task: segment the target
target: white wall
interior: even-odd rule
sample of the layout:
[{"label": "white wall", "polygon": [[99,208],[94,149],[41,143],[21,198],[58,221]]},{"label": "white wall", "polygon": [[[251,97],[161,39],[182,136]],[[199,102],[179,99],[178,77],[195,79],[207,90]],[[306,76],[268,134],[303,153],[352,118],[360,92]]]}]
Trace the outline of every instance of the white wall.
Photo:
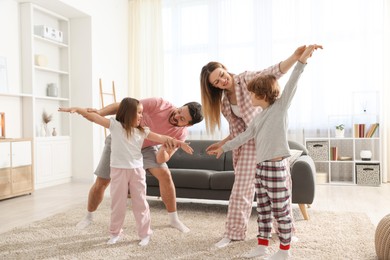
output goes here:
[{"label": "white wall", "polygon": [[19,52],[19,23],[17,14],[18,10],[18,4],[13,0],[0,0],[0,33],[1,37],[0,44],[0,56],[7,58],[7,65],[8,83],[9,85],[18,86],[20,85]]},{"label": "white wall", "polygon": [[[111,87],[111,82],[115,81],[117,101],[127,95],[128,75],[128,0],[101,0],[97,1],[83,0],[31,0],[35,3],[49,9],[58,8],[57,12],[65,12],[74,16],[75,25],[81,25],[91,29],[91,35],[86,35],[81,31],[77,31],[71,36],[80,38],[77,42],[82,44],[84,40],[86,45],[92,47],[84,53],[79,53],[78,58],[88,57],[92,61],[90,71],[83,78],[83,86],[72,86],[72,106],[79,106],[100,108],[99,89],[99,77],[103,80],[104,88]],[[103,129],[99,126],[94,126],[82,119],[76,118],[72,121],[73,137],[72,146],[74,151],[73,162],[73,172],[75,179],[93,181],[93,172],[99,161],[104,142],[104,136]],[[18,4],[23,0],[0,0],[0,56],[7,57],[7,73],[9,86],[21,86],[19,25]],[[5,106],[5,110],[15,110],[8,104],[12,104],[12,97],[9,102],[4,99],[0,102],[0,112]],[[7,131],[17,131],[21,132],[19,124],[14,124],[14,129],[7,129]],[[13,111],[14,118],[20,118],[20,111]]]},{"label": "white wall", "polygon": [[[19,45],[19,26],[17,13],[18,11],[18,4],[13,0],[0,0],[0,33],[1,37],[0,44],[0,57],[5,57],[7,69],[7,81],[8,89],[16,89],[12,92],[17,92],[20,88],[20,66],[19,62],[20,58]],[[20,99],[13,97],[4,97],[0,102],[0,112],[5,112],[6,118],[6,137],[16,137],[21,135],[22,131],[22,126],[20,121],[11,124],[9,122],[15,118],[20,118],[21,114],[20,107]]]},{"label": "white wall", "polygon": [[[71,6],[84,12],[91,16],[92,42],[92,93],[91,91],[92,98],[91,102],[87,104],[84,100],[73,100],[73,105],[100,108],[101,104],[99,93],[99,78],[101,78],[103,83],[103,89],[109,93],[113,81],[115,82],[116,94],[118,101],[127,96],[128,76],[128,0],[107,0],[93,1],[93,5],[90,0],[63,0],[61,1]],[[94,125],[91,133],[85,120],[75,119],[74,125],[78,125],[77,132],[73,130],[73,136],[74,144],[89,142],[90,140],[81,139],[84,135],[92,134],[92,144],[80,145],[75,149],[73,161],[81,161],[74,164],[73,173],[76,179],[93,179],[92,173],[99,162],[104,144],[104,132],[102,127]],[[93,164],[81,164],[90,154],[93,155]]]}]

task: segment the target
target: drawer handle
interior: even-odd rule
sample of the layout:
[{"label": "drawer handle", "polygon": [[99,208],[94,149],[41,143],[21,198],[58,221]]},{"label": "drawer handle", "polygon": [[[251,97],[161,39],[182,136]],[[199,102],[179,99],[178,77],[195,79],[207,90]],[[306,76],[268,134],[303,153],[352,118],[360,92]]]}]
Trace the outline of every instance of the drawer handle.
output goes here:
[{"label": "drawer handle", "polygon": [[322,147],[324,146],[320,144],[317,144],[313,145],[313,147]]},{"label": "drawer handle", "polygon": [[373,171],[375,169],[371,168],[363,168],[364,171]]}]

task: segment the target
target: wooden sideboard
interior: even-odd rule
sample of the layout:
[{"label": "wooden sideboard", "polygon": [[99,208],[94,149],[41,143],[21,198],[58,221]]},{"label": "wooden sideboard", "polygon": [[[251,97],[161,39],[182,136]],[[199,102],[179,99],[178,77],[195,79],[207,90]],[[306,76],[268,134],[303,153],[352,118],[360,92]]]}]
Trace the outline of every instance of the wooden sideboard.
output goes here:
[{"label": "wooden sideboard", "polygon": [[27,138],[21,139],[0,139],[0,200],[26,194],[31,194],[34,190],[34,177],[32,161],[33,155],[32,144],[32,140]]}]

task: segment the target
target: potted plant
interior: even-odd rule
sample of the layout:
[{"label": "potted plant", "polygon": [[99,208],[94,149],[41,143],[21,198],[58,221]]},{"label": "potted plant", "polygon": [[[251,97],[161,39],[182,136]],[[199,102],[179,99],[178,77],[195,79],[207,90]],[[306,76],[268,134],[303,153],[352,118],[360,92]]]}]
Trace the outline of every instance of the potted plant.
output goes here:
[{"label": "potted plant", "polygon": [[338,125],[334,128],[336,128],[335,130],[335,134],[336,138],[344,138],[344,132],[345,128],[344,124],[339,124],[341,125]]}]

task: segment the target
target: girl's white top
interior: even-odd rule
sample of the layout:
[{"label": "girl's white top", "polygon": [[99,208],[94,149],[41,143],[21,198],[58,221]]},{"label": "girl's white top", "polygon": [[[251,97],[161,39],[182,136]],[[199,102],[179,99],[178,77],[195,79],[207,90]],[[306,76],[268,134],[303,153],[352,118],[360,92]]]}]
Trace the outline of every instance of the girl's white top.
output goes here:
[{"label": "girl's white top", "polygon": [[109,128],[112,140],[111,145],[110,167],[129,169],[138,168],[143,168],[143,157],[141,151],[142,145],[145,139],[148,135],[150,133],[150,129],[148,127],[144,127],[145,131],[143,134],[138,128],[133,128],[133,134],[128,138],[125,130],[122,126],[121,123],[114,118],[110,118],[110,126]]}]

